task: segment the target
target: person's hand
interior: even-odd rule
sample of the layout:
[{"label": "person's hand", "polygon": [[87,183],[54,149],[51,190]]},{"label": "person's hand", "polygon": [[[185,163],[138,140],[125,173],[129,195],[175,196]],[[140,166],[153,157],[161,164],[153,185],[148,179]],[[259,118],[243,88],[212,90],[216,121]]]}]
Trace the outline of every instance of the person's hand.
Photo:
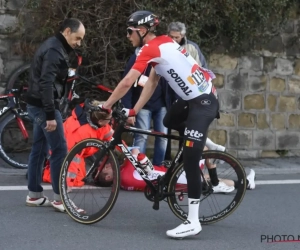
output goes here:
[{"label": "person's hand", "polygon": [[122,112],[126,117],[133,117],[137,114],[136,113],[134,109],[130,109],[124,108],[123,107]]},{"label": "person's hand", "polygon": [[103,104],[99,104],[98,106],[102,112],[103,111],[107,113],[107,114],[111,114],[112,112],[112,110],[104,107]]},{"label": "person's hand", "polygon": [[127,123],[130,125],[135,125],[135,117],[130,117],[127,119]]},{"label": "person's hand", "polygon": [[57,124],[56,120],[48,120],[47,119],[46,124],[45,130],[48,132],[52,132],[56,129],[57,125]]}]

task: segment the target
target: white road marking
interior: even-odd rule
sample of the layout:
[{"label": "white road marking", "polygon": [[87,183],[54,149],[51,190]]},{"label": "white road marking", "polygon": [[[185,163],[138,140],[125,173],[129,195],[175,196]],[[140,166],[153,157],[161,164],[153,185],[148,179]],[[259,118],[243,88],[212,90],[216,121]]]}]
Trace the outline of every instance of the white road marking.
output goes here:
[{"label": "white road marking", "polygon": [[255,181],[255,184],[258,185],[265,185],[280,184],[299,184],[300,182],[300,180],[263,180],[261,181]]},{"label": "white road marking", "polygon": [[[28,190],[28,187],[26,186],[0,186],[0,191],[15,191]],[[43,186],[43,189],[46,190],[52,190],[52,186],[46,185],[48,186]]]},{"label": "white road marking", "polygon": [[[26,186],[0,186],[0,191],[17,191],[28,190],[28,187]],[[96,187],[90,186],[86,186],[84,187],[74,187],[71,189],[82,189],[80,190],[87,189],[110,189],[106,187]],[[43,190],[52,190],[52,186],[48,185],[44,185],[46,186],[43,186]]]},{"label": "white road marking", "polygon": [[[259,180],[254,182],[257,185],[265,185],[284,184],[300,184],[300,180]],[[28,190],[27,186],[0,186],[0,191],[17,191]],[[52,186],[48,185],[46,185],[42,187],[45,190],[52,190]],[[99,187],[88,187],[88,189],[102,189]],[[81,189],[83,189],[82,187]]]}]

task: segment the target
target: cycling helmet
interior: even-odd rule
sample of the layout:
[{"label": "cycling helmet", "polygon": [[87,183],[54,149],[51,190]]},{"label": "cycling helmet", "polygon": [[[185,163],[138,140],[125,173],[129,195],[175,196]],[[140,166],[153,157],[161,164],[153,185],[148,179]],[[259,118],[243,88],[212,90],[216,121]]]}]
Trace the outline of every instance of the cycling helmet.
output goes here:
[{"label": "cycling helmet", "polygon": [[84,103],[84,112],[85,110],[87,120],[89,124],[92,128],[97,129],[100,127],[98,123],[98,121],[102,119],[106,119],[109,114],[98,106],[98,105],[102,103],[103,102],[95,101],[97,100],[89,101],[91,100],[87,98]]},{"label": "cycling helmet", "polygon": [[158,25],[159,24],[159,20],[158,18],[153,12],[145,10],[139,10],[141,11],[137,11],[130,15],[127,22],[127,26],[133,26],[135,27],[140,25],[144,26],[149,29]]},{"label": "cycling helmet", "polygon": [[138,46],[142,47],[143,45],[143,41],[144,37],[148,34],[150,30],[153,32],[155,31],[155,27],[159,24],[159,20],[157,16],[152,12],[150,11],[143,10],[141,11],[137,11],[130,15],[127,22],[127,26],[131,26],[135,27],[139,26],[143,26],[147,28],[147,32],[142,36],[141,35],[138,31],[134,31],[138,34],[140,41],[140,45]]}]

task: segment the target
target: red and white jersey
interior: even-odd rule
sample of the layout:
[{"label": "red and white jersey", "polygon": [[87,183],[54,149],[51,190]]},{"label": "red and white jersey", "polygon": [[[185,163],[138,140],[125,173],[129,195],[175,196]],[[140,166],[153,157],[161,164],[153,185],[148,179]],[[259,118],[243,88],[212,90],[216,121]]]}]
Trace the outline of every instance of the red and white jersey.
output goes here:
[{"label": "red and white jersey", "polygon": [[142,74],[149,63],[155,69],[156,73],[166,79],[173,90],[184,100],[190,100],[203,94],[208,94],[212,92],[213,85],[211,81],[216,77],[210,70],[200,67],[194,59],[189,54],[186,50],[168,36],[165,35],[159,36],[153,39],[143,46],[138,53],[136,61],[132,68],[139,71]]},{"label": "red and white jersey", "polygon": [[[143,191],[146,186],[146,184],[139,174],[135,169],[129,160],[126,159],[120,169],[121,181],[121,188],[125,190],[134,191]],[[164,175],[167,170],[167,168],[163,167],[154,166],[154,170],[152,174],[148,176],[150,180],[152,180],[156,179],[160,175]],[[187,184],[187,182],[185,172],[183,172],[180,176],[177,182],[179,184]],[[204,169],[205,164],[205,160],[200,160],[199,165],[202,170]]]}]

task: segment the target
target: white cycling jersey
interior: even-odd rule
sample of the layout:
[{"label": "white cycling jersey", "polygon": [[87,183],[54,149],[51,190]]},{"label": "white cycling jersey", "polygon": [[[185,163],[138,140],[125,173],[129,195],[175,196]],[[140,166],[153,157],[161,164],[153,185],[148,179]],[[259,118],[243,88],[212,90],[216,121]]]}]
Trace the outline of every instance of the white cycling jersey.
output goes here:
[{"label": "white cycling jersey", "polygon": [[149,64],[155,69],[156,73],[166,79],[173,90],[184,100],[190,100],[203,94],[208,94],[215,91],[215,89],[211,81],[216,77],[210,70],[200,67],[194,59],[189,54],[186,50],[168,36],[164,35],[163,36],[159,36],[153,39],[143,46],[138,53],[136,61],[132,68],[142,73]]}]

